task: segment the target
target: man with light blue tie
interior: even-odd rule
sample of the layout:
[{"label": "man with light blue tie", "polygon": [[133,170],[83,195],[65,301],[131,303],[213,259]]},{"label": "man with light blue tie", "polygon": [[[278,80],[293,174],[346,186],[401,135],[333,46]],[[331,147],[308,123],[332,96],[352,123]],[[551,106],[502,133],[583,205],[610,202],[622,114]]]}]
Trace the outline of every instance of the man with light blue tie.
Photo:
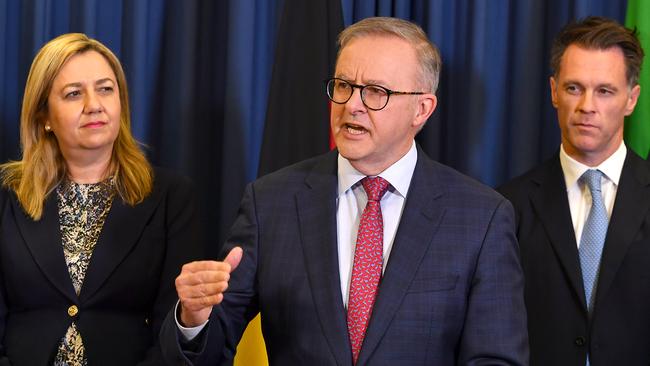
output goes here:
[{"label": "man with light blue tie", "polygon": [[603,366],[608,365],[647,365],[650,361],[650,164],[628,149],[623,141],[624,118],[633,112],[640,92],[638,78],[644,54],[635,32],[605,18],[591,17],[567,25],[556,37],[551,52],[552,76],[550,80],[552,103],[557,110],[561,136],[560,152],[540,166],[497,189],[515,206],[521,259],[525,277],[525,300],[527,305],[531,365]]}]

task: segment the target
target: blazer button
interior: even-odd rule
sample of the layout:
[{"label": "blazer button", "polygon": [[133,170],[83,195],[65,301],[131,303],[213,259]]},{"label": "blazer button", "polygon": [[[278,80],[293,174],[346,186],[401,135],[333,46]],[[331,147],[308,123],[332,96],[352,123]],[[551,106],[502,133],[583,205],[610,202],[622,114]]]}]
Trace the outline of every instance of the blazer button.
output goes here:
[{"label": "blazer button", "polygon": [[68,308],[68,315],[71,317],[73,317],[77,315],[79,311],[77,306],[75,305],[73,305]]},{"label": "blazer button", "polygon": [[575,345],[579,347],[581,347],[585,345],[586,341],[584,337],[580,336],[574,340]]}]

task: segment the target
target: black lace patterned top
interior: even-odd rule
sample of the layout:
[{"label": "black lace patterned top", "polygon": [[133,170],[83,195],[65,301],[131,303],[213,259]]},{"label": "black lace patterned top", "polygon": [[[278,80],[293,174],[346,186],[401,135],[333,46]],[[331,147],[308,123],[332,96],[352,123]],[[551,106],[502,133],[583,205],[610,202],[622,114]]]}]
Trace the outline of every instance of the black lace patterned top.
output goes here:
[{"label": "black lace patterned top", "polygon": [[[109,178],[103,182],[91,184],[80,184],[67,180],[61,183],[56,190],[63,250],[70,277],[77,295],[79,295],[94,248],[112,204],[115,193],[113,179]],[[54,366],[83,366],[87,365],[82,336],[73,322],[61,340],[54,362]]]}]

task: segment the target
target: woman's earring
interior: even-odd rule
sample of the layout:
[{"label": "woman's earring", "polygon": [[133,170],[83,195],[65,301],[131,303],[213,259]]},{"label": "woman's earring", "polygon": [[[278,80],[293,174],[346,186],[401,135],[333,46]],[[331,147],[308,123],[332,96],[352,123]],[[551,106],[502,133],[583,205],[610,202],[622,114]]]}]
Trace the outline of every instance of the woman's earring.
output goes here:
[{"label": "woman's earring", "polygon": [[46,132],[50,132],[51,130],[51,129],[50,125],[45,125],[44,129],[45,129]]}]

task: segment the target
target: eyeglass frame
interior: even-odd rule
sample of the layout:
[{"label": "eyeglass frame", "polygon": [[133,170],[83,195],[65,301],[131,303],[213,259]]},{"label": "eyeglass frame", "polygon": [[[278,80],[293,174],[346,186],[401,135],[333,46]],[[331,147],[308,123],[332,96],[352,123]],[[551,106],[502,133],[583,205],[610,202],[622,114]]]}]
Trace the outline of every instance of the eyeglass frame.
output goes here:
[{"label": "eyeglass frame", "polygon": [[[326,93],[328,97],[333,103],[340,104],[344,104],[348,102],[351,98],[354,93],[354,89],[357,88],[360,90],[360,96],[361,100],[365,107],[369,109],[374,111],[378,111],[384,109],[387,105],[390,99],[390,95],[421,95],[428,94],[425,92],[413,92],[395,91],[380,85],[373,84],[361,85],[352,83],[344,79],[335,77],[323,81],[326,88]],[[367,105],[364,99],[363,92],[366,87],[372,87],[381,89],[385,91],[387,96],[385,104],[380,108],[373,108]],[[342,81],[352,87],[352,91],[349,96],[345,101],[341,102],[336,102],[330,94],[328,86],[330,82],[334,81],[336,80]]]}]

